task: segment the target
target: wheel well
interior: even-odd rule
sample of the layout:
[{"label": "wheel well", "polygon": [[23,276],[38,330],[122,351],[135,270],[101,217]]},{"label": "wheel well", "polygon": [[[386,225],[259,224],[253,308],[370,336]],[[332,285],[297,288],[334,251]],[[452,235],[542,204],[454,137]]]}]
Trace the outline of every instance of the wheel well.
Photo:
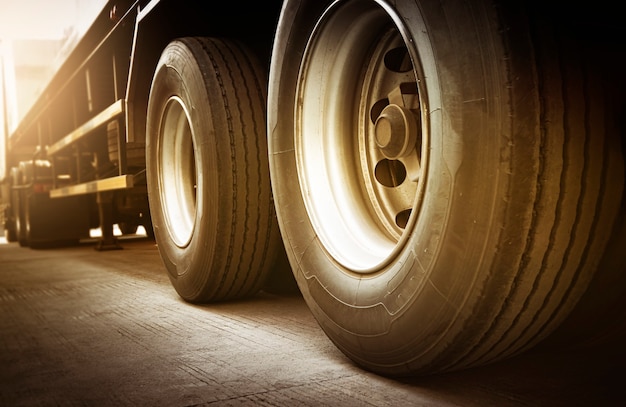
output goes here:
[{"label": "wheel well", "polygon": [[145,13],[141,13],[136,26],[133,50],[131,56],[129,78],[126,93],[127,103],[127,141],[132,142],[145,142],[147,105],[153,74],[161,53],[168,43],[177,38],[189,36],[218,37],[234,39],[241,41],[254,51],[268,69],[273,38],[280,11],[281,0],[275,0],[266,2],[242,2],[230,2],[220,5],[219,13],[205,7],[201,8],[181,2],[159,2]]}]

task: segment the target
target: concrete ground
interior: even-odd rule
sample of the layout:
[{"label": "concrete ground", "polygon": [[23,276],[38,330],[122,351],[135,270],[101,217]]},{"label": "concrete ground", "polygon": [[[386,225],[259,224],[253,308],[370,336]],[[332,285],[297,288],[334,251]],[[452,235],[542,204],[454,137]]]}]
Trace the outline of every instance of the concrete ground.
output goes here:
[{"label": "concrete ground", "polygon": [[154,242],[146,239],[122,240],[124,250],[96,253],[93,242],[86,242],[77,247],[48,250],[29,250],[14,244],[0,244],[0,406],[361,406],[626,406],[622,362],[611,349],[537,349],[505,362],[471,370],[431,377],[394,380],[369,373],[357,367],[334,347],[319,328],[300,296],[262,293],[250,300],[200,306],[191,305],[181,301],[170,285]]}]

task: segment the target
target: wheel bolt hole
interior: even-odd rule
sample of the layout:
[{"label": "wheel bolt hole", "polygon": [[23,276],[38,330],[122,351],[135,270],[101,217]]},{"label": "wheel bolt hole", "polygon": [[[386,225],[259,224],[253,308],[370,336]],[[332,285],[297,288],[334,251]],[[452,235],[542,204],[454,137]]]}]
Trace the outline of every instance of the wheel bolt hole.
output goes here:
[{"label": "wheel bolt hole", "polygon": [[377,119],[380,115],[381,114],[385,107],[389,105],[389,101],[386,97],[374,103],[370,110],[370,119],[372,123],[375,123]]},{"label": "wheel bolt hole", "polygon": [[397,214],[396,217],[395,221],[397,226],[402,229],[405,229],[408,223],[410,215],[411,215],[411,209],[406,209]]},{"label": "wheel bolt hole", "polygon": [[385,54],[384,61],[386,68],[394,72],[402,73],[410,71],[413,69],[412,63],[406,47],[398,47],[400,48],[395,48],[389,51]]},{"label": "wheel bolt hole", "polygon": [[383,159],[377,163],[375,170],[375,178],[383,186],[392,188],[401,185],[406,178],[407,174],[406,168],[401,161],[395,160]]}]

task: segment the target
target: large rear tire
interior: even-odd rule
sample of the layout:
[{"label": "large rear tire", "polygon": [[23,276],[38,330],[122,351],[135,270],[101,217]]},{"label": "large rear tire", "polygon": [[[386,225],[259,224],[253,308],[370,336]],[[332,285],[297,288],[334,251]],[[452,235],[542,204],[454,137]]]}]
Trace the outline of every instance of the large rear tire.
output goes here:
[{"label": "large rear tire", "polygon": [[155,237],[172,284],[180,296],[190,302],[214,301],[249,296],[260,290],[278,254],[281,243],[273,206],[268,170],[265,125],[266,80],[261,66],[241,44],[225,40],[201,38],[183,38],[170,43],[163,52],[156,68],[149,99],[147,122],[147,141],[146,148],[149,201]]},{"label": "large rear tire", "polygon": [[619,148],[604,136],[614,130],[607,118],[602,90],[575,50],[543,30],[550,25],[529,26],[524,9],[510,2],[496,7],[489,1],[344,1],[286,0],[273,49],[268,105],[270,166],[277,211],[287,253],[304,298],[329,338],[356,363],[375,372],[396,375],[449,371],[482,364],[514,355],[542,340],[567,316],[589,284],[608,240],[608,233],[617,213],[623,182],[623,165]]},{"label": "large rear tire", "polygon": [[21,246],[36,249],[57,247],[77,244],[81,238],[89,238],[89,202],[87,196],[75,196],[52,199],[47,192],[52,186],[52,171],[49,163],[44,160],[22,161],[15,173],[14,192],[14,204],[16,224],[16,233],[18,241]]},{"label": "large rear tire", "polygon": [[14,180],[13,183],[13,207],[15,211],[15,224],[17,241],[21,247],[29,247],[28,236],[27,220],[26,218],[29,195],[29,190],[28,185],[32,183],[33,170],[32,162],[21,162],[13,173]]}]

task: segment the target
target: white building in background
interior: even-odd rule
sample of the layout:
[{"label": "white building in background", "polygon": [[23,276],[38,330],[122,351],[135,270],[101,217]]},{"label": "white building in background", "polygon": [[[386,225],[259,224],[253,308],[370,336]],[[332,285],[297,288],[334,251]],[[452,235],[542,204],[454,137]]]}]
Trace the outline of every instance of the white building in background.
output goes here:
[{"label": "white building in background", "polygon": [[[0,75],[0,140],[4,135],[4,110],[7,117],[9,132],[12,132],[40,94],[58,67],[91,24],[106,2],[105,0],[0,0],[0,62],[4,67],[4,78]],[[3,104],[2,91],[6,95],[7,105],[5,110]]]},{"label": "white building in background", "polygon": [[13,54],[12,41],[0,39],[0,137],[2,137],[6,131],[12,129],[17,120],[17,110],[16,83]]},{"label": "white building in background", "polygon": [[4,48],[3,53],[5,78],[5,95],[7,102],[8,128],[11,133],[24,115],[25,115],[51,78],[58,67],[59,53],[66,40],[32,39],[15,39],[8,42],[3,40]]}]

